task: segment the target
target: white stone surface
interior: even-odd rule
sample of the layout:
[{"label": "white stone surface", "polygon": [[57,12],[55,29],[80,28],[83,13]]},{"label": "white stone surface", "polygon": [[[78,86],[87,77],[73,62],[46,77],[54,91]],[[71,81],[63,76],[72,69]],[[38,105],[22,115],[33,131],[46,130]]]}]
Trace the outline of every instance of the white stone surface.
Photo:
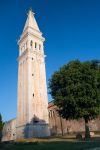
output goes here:
[{"label": "white stone surface", "polygon": [[[19,45],[18,69],[18,89],[17,112],[17,116],[16,120],[13,120],[6,123],[4,127],[3,134],[3,139],[1,140],[6,141],[13,140],[17,138],[21,138],[26,137],[24,138],[35,137],[45,137],[50,136],[50,131],[48,125],[49,121],[48,120],[48,102],[47,93],[46,78],[45,65],[44,44],[43,44],[45,40],[41,33],[37,23],[34,16],[34,13],[30,10],[28,14],[28,15],[22,35],[21,35],[18,43]],[[9,134],[8,128],[10,128],[10,132]],[[16,136],[13,136],[13,131]]]},{"label": "white stone surface", "polygon": [[9,141],[17,139],[16,138],[16,119],[13,119],[11,120],[7,122],[6,121],[3,129],[3,136],[2,141]]},{"label": "white stone surface", "polygon": [[[26,135],[29,137],[33,135],[34,136],[33,132],[34,128],[39,129],[39,132],[43,138],[43,134],[48,136],[50,135],[49,130],[49,128],[47,132],[48,118],[48,103],[47,92],[46,81],[45,64],[45,60],[44,49],[43,45],[44,39],[41,32],[40,31],[36,21],[34,15],[31,10],[30,10],[28,14],[28,17],[22,34],[19,40],[19,55],[18,62],[19,60],[18,80],[18,96],[17,125],[17,138],[20,138],[19,133],[19,132],[23,126],[27,126],[26,127],[23,132],[25,132],[29,135]],[[34,117],[38,119],[38,123],[33,122],[34,118]],[[40,132],[40,128],[39,125],[42,124],[43,122],[44,124]],[[28,124],[29,127],[27,127]],[[35,136],[36,138],[36,133]]]}]

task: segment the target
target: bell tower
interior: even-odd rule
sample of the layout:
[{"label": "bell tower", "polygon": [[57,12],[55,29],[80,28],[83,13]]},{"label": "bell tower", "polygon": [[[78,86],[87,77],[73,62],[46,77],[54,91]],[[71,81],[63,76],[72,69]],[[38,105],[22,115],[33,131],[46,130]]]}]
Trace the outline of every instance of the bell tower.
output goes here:
[{"label": "bell tower", "polygon": [[23,137],[27,138],[34,137],[45,137],[50,135],[50,133],[48,125],[48,105],[47,90],[46,81],[45,62],[44,47],[43,45],[45,40],[41,33],[37,23],[35,19],[34,14],[31,9],[29,10],[27,19],[25,25],[24,29],[18,43],[19,45],[18,69],[18,95],[17,114],[17,124],[16,128],[17,132],[17,138],[21,138]]}]

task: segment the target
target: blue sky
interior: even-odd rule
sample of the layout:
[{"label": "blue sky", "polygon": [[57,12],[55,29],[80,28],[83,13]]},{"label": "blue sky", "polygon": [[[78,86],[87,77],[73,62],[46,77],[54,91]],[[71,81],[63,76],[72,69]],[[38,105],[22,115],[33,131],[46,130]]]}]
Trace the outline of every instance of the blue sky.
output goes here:
[{"label": "blue sky", "polygon": [[[32,8],[36,14],[35,16],[41,30],[43,34],[46,39],[45,46],[45,52],[47,56],[46,61],[47,81],[53,73],[55,71],[61,66],[74,59],[79,59],[82,61],[94,59],[100,59],[100,0],[8,0],[1,0],[0,3],[0,111],[2,114],[4,120],[8,120],[12,118],[16,117],[17,99],[17,77],[18,71],[17,73],[18,68],[17,63],[18,51],[18,47],[17,42],[22,32],[26,19],[27,13],[29,8],[32,7]],[[49,95],[49,100],[51,99]]]}]

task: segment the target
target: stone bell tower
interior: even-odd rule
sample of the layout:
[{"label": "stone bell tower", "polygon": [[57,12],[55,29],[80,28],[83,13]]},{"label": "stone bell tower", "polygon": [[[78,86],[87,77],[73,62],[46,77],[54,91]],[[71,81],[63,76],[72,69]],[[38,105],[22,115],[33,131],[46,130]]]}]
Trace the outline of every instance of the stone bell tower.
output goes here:
[{"label": "stone bell tower", "polygon": [[16,130],[17,138],[21,138],[23,137],[27,138],[34,137],[45,137],[50,135],[50,133],[48,125],[48,108],[47,110],[48,105],[47,90],[46,82],[45,63],[44,47],[43,44],[45,40],[42,35],[39,28],[34,16],[34,13],[30,9],[28,15],[24,29],[18,43],[19,45],[19,49],[18,66],[19,64],[18,71],[18,96],[17,115],[17,123]]}]

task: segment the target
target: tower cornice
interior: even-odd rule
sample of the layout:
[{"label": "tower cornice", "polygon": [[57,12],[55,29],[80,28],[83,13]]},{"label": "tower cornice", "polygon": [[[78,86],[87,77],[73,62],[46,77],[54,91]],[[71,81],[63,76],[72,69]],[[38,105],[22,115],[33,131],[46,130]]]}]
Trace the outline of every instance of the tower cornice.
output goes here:
[{"label": "tower cornice", "polygon": [[45,55],[44,54],[39,52],[39,51],[36,50],[32,51],[32,50],[27,48],[23,53],[22,55],[17,58],[17,61],[20,61],[29,51],[30,55],[31,53],[34,54],[38,55],[40,58],[45,58],[47,56]]},{"label": "tower cornice", "polygon": [[45,39],[45,38],[41,36],[41,38],[39,35],[29,32],[25,33],[27,34],[22,35],[18,41],[18,45],[19,44],[22,42],[23,42],[24,39],[29,35],[33,36],[43,41],[44,43]]}]

